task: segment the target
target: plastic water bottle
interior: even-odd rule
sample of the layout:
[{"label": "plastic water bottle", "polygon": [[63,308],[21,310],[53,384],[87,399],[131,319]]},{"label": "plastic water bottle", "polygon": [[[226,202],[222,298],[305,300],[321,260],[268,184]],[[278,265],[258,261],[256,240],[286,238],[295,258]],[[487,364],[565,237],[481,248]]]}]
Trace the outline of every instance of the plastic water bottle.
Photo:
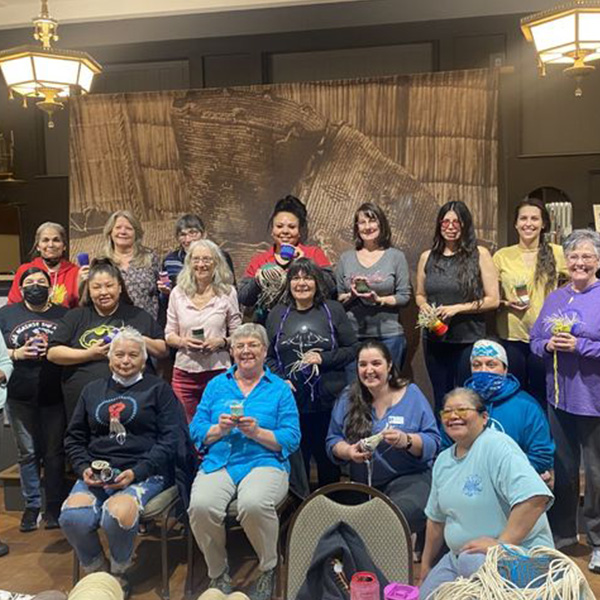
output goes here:
[{"label": "plastic water bottle", "polygon": [[351,600],[380,600],[380,587],[379,582],[375,574],[368,572],[357,572],[352,577],[350,584]]}]

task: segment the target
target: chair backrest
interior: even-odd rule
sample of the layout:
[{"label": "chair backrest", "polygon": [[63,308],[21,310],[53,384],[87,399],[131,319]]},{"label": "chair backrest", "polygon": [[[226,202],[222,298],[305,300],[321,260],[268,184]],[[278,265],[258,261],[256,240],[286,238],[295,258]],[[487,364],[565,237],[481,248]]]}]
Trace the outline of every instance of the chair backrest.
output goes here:
[{"label": "chair backrest", "polygon": [[[306,577],[314,552],[321,537],[336,522],[343,521],[352,527],[361,537],[372,559],[389,581],[405,582],[411,584],[413,579],[412,549],[409,525],[404,516],[387,496],[375,489],[358,483],[336,483],[324,487],[316,491],[303,502],[294,516],[288,534],[286,547],[284,600],[294,600]],[[367,496],[367,501],[356,505],[340,504],[327,496],[340,492],[358,492]]]}]

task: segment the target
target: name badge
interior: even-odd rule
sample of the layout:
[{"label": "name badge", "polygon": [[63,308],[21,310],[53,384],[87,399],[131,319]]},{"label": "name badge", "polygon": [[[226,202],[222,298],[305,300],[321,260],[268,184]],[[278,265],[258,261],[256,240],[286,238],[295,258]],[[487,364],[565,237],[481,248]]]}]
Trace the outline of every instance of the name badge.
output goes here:
[{"label": "name badge", "polygon": [[392,416],[388,417],[388,424],[391,426],[403,426],[404,424],[404,417],[402,416]]}]

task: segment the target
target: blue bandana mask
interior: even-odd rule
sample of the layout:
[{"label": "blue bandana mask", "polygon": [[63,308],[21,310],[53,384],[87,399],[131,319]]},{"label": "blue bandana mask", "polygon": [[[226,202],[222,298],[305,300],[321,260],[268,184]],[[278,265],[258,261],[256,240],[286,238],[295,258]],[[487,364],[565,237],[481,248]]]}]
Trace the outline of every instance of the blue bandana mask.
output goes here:
[{"label": "blue bandana mask", "polygon": [[506,381],[506,375],[482,371],[472,373],[472,376],[468,382],[468,387],[472,389],[480,395],[484,401],[488,401],[498,392],[502,389]]}]

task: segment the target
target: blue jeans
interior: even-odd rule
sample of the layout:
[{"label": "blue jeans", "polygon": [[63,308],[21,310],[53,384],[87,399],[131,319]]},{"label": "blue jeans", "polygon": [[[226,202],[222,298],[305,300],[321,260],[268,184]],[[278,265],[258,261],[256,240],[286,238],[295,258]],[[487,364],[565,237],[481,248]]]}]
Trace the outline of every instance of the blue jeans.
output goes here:
[{"label": "blue jeans", "polygon": [[21,482],[21,489],[27,508],[41,509],[42,503],[40,472],[40,463],[44,465],[46,504],[58,509],[65,496],[64,474],[65,470],[65,456],[63,442],[66,423],[63,403],[49,406],[45,406],[9,399],[6,406],[10,419],[12,431],[16,442]]},{"label": "blue jeans", "polygon": [[[76,482],[62,508],[59,520],[60,525],[69,542],[74,549],[84,570],[90,572],[100,569],[104,562],[104,555],[97,531],[100,526],[104,529],[108,542],[111,559],[111,573],[124,573],[130,565],[135,538],[138,532],[139,522],[139,513],[148,502],[165,488],[164,478],[160,476],[153,476],[141,482],[135,483],[122,490],[107,490],[101,487],[90,487],[81,480]],[[127,495],[137,500],[138,514],[132,526],[128,528],[122,527],[118,519],[111,514],[107,506],[107,499],[120,495]],[[93,504],[86,506],[69,507],[68,500],[76,494],[92,495]]]},{"label": "blue jeans", "polygon": [[486,559],[486,554],[471,554],[463,553],[454,557],[450,551],[442,557],[435,567],[433,567],[420,587],[420,598],[425,600],[444,583],[451,582],[460,577],[468,578],[479,569]]}]

